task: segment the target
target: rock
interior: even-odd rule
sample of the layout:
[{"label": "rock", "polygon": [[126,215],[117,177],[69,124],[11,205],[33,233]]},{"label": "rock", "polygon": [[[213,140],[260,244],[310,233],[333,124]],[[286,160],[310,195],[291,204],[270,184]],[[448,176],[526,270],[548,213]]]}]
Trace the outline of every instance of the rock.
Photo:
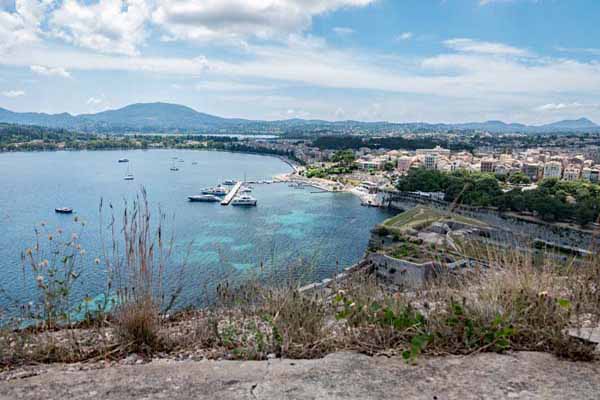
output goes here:
[{"label": "rock", "polygon": [[581,340],[585,342],[591,343],[596,345],[596,347],[600,352],[600,327],[593,328],[587,328],[569,329],[568,334],[571,336]]},{"label": "rock", "polygon": [[143,365],[123,365],[90,371],[65,372],[60,366],[48,366],[38,375],[2,381],[0,374],[0,400],[90,399],[90,391],[95,392],[94,399],[157,399],[166,398],[170,400],[213,399],[231,400],[236,399],[266,400],[293,399],[381,399],[496,400],[511,398],[555,400],[562,399],[597,400],[600,392],[600,364],[568,362],[543,353],[518,353],[503,355],[488,353],[467,357],[424,358],[411,365],[399,358],[370,357],[352,353],[336,353],[319,360],[275,360],[264,362],[219,361],[175,363],[163,360]]}]

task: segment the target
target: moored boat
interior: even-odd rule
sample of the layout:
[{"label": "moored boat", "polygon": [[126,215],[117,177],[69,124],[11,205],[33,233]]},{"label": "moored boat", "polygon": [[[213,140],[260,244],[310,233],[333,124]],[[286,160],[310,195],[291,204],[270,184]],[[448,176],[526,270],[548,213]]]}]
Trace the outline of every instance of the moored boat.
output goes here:
[{"label": "moored boat", "polygon": [[134,175],[131,173],[130,168],[128,163],[126,174],[123,179],[129,181],[134,180]]},{"label": "moored boat", "polygon": [[120,163],[126,163],[130,161],[126,158],[122,158],[117,161]]},{"label": "moored boat", "polygon": [[220,202],[222,198],[216,197],[218,196],[207,194],[209,195],[206,194],[202,195],[198,195],[188,196],[189,201],[192,202]]},{"label": "moored boat", "polygon": [[241,195],[234,198],[231,204],[234,206],[257,206],[257,201],[254,197],[247,195]]},{"label": "moored boat", "polygon": [[72,214],[74,209],[66,207],[61,207],[59,208],[55,208],[55,212],[61,214]]},{"label": "moored boat", "polygon": [[229,191],[224,187],[220,185],[219,186],[211,188],[207,188],[202,190],[202,194],[208,195],[223,196],[227,195]]}]

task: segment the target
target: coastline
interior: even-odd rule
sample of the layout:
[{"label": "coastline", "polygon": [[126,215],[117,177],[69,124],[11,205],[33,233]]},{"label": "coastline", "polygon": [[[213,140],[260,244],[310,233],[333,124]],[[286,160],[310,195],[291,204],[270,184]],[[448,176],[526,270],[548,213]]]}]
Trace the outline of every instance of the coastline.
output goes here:
[{"label": "coastline", "polygon": [[359,187],[348,184],[342,184],[338,182],[321,178],[308,178],[300,174],[301,169],[290,162],[286,162],[295,169],[293,171],[286,174],[280,174],[273,177],[273,180],[277,182],[284,182],[295,183],[315,188],[323,192],[342,193],[348,193],[357,196],[361,201],[361,205],[378,207],[377,196],[374,194],[369,193]]}]

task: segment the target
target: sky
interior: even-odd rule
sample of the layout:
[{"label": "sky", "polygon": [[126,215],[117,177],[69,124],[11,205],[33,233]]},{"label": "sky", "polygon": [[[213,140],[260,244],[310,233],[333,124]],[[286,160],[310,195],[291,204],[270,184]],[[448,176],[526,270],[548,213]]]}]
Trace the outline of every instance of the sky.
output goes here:
[{"label": "sky", "polygon": [[122,107],[130,103],[163,101],[186,105],[202,112],[228,117],[274,120],[292,118],[408,122],[461,122],[497,120],[535,124],[585,117],[600,123],[600,1],[596,0],[0,0],[0,107],[15,111],[89,113]]}]

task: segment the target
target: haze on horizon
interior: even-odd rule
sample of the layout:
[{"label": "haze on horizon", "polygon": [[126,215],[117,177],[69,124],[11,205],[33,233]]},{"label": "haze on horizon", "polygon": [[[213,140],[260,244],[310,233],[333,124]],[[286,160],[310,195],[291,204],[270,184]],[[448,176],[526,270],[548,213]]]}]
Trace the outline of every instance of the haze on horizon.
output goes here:
[{"label": "haze on horizon", "polygon": [[584,117],[600,122],[600,28],[595,17],[600,14],[600,2],[583,0],[151,0],[0,0],[0,107],[22,112],[29,111],[81,114],[117,108],[133,103],[162,101],[187,105],[201,112],[227,117],[270,120],[296,118],[332,120],[458,122],[493,120],[537,124]]}]

